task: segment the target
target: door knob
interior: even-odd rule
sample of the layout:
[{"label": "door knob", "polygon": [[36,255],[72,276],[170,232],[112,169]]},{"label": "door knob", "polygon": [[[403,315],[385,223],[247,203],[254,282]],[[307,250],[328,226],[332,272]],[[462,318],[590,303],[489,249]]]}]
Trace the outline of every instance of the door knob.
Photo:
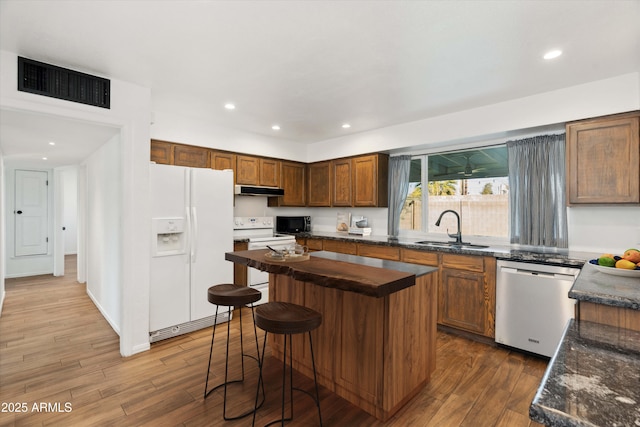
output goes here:
[{"label": "door knob", "polygon": [[16,214],[20,214],[24,213],[20,210],[16,211]]}]

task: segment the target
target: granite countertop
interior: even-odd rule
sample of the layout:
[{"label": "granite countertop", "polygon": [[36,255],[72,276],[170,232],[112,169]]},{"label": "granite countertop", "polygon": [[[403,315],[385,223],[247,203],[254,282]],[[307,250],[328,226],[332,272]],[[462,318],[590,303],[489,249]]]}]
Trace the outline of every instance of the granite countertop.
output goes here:
[{"label": "granite countertop", "polygon": [[485,248],[462,248],[443,246],[429,246],[418,244],[418,240],[435,240],[422,238],[403,238],[395,239],[384,236],[375,235],[363,236],[337,232],[321,232],[314,231],[295,234],[296,237],[325,239],[405,248],[425,251],[494,257],[498,259],[574,267],[581,267],[586,261],[597,256],[597,254],[587,252],[573,251],[565,249],[516,245],[491,245]]},{"label": "granite countertop", "polygon": [[417,277],[437,271],[437,268],[414,264],[323,251],[311,253],[308,260],[300,261],[282,261],[267,259],[264,255],[271,251],[264,249],[229,252],[224,255],[226,260],[241,264],[271,273],[288,275],[296,280],[313,283],[321,286],[354,292],[374,297],[383,297],[415,285]]},{"label": "granite countertop", "polygon": [[628,330],[601,324],[571,319],[566,329],[560,345],[548,366],[542,382],[530,407],[530,417],[533,421],[550,426],[640,426],[640,332]]},{"label": "granite countertop", "polygon": [[596,267],[587,262],[583,267],[581,271],[569,292],[569,297],[577,300],[636,310],[640,310],[640,278],[616,276],[599,271]]}]

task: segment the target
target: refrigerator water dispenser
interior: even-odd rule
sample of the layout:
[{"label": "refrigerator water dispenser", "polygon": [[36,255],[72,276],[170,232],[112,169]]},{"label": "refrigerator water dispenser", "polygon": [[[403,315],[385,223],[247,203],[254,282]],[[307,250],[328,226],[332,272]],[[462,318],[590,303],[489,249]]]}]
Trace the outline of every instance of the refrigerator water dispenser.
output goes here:
[{"label": "refrigerator water dispenser", "polygon": [[185,253],[185,231],[184,227],[185,223],[185,218],[152,218],[152,256],[156,257],[163,256],[177,255]]}]

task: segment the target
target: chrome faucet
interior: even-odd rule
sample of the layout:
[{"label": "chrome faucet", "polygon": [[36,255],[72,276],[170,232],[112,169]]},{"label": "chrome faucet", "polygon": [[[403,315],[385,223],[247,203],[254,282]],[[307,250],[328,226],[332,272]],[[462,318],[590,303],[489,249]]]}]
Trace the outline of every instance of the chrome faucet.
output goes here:
[{"label": "chrome faucet", "polygon": [[449,237],[455,238],[455,241],[449,243],[451,243],[460,245],[465,244],[469,244],[462,241],[461,230],[461,220],[460,216],[456,211],[452,210],[444,210],[440,215],[438,219],[435,224],[436,226],[440,226],[441,218],[448,212],[452,213],[456,216],[457,220],[457,233],[450,234],[447,228],[447,233]]}]

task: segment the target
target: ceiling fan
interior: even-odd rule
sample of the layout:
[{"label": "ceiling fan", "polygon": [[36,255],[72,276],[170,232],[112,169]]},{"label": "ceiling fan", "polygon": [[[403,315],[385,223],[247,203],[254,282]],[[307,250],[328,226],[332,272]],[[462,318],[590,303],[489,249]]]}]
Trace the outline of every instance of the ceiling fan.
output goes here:
[{"label": "ceiling fan", "polygon": [[463,175],[466,177],[472,176],[474,172],[475,173],[483,170],[487,168],[474,168],[471,163],[470,161],[470,157],[472,157],[472,154],[465,154],[464,156],[466,160],[466,163],[463,171],[458,172],[458,174]]}]

